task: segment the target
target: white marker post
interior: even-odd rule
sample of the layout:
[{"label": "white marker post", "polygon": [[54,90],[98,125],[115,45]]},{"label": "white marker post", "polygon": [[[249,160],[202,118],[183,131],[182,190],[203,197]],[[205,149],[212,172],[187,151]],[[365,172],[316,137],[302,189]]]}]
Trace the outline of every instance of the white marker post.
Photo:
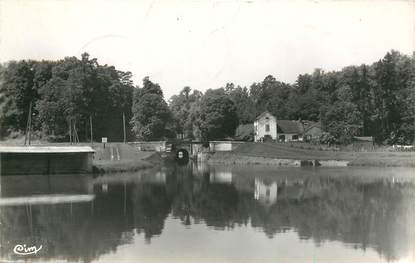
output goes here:
[{"label": "white marker post", "polygon": [[105,149],[105,145],[107,142],[107,137],[102,137],[103,148]]}]

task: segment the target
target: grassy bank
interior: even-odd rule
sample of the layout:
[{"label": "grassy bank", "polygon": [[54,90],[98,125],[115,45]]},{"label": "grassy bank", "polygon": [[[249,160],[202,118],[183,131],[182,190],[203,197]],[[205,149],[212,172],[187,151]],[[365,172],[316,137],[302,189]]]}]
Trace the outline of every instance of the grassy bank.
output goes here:
[{"label": "grassy bank", "polygon": [[97,144],[93,146],[95,153],[93,163],[93,167],[94,173],[109,173],[120,172],[135,171],[152,167],[160,162],[161,158],[159,154],[154,152],[150,152],[138,151],[137,148],[127,144],[119,143],[109,143],[104,149],[103,144]]},{"label": "grassy bank", "polygon": [[94,161],[93,166],[93,173],[99,174],[106,173],[125,172],[134,171],[138,171],[138,170],[150,168],[154,166],[155,165],[151,163],[144,160],[122,160],[114,162],[115,161],[105,160],[100,160],[98,161]]},{"label": "grassy bank", "polygon": [[331,166],[343,166],[345,163],[350,166],[390,166],[415,167],[415,152],[358,152],[332,151],[328,150],[324,151],[298,148],[283,144],[269,143],[246,143],[241,145],[232,152],[217,152],[213,154],[209,160],[210,163],[221,164],[260,164],[277,165],[300,166],[308,161],[314,161]]}]

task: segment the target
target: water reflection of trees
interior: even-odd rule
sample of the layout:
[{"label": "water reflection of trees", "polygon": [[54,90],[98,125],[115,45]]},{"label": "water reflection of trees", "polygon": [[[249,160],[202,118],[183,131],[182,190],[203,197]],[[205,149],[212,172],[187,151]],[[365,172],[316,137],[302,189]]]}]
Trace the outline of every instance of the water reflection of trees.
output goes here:
[{"label": "water reflection of trees", "polygon": [[415,217],[415,187],[413,182],[394,182],[390,179],[380,178],[372,180],[357,177],[309,176],[297,177],[293,179],[285,177],[275,178],[269,177],[263,178],[264,184],[270,186],[264,189],[272,189],[278,184],[278,201],[270,205],[255,199],[258,176],[240,173],[234,174],[232,184],[216,184],[208,181],[206,175],[196,176],[186,176],[179,179],[181,188],[173,203],[173,214],[182,219],[185,224],[190,224],[189,218],[201,219],[209,226],[221,228],[250,223],[254,227],[261,229],[271,239],[275,234],[292,229],[296,231],[301,239],[312,239],[317,243],[328,241],[340,241],[353,247],[362,249],[373,248],[389,260],[398,258],[408,252],[415,243],[415,232],[411,222]]},{"label": "water reflection of trees", "polygon": [[[231,229],[240,225],[250,225],[263,231],[270,238],[281,232],[291,229],[296,231],[300,238],[313,240],[319,243],[334,239],[361,249],[373,248],[390,260],[398,258],[410,249],[414,244],[415,233],[410,221],[415,214],[415,188],[412,182],[395,183],[382,179],[367,182],[354,177],[310,176],[290,177],[266,176],[255,176],[235,172],[232,176],[232,184],[226,180],[212,181],[211,171],[193,172],[189,169],[180,167],[158,180],[146,180],[142,178],[131,182],[112,182],[107,185],[101,182],[92,188],[97,198],[91,203],[10,207],[2,207],[0,216],[1,224],[0,228],[1,254],[9,259],[14,257],[11,253],[13,246],[18,243],[43,243],[45,248],[42,255],[46,258],[61,258],[89,262],[103,254],[116,250],[119,245],[132,242],[135,233],[142,233],[146,241],[150,242],[153,237],[162,234],[165,222],[170,213],[187,225],[202,223],[218,229]],[[277,198],[272,202],[265,203],[258,199],[257,187],[260,181],[262,189],[273,189],[277,186]]]},{"label": "water reflection of trees", "polygon": [[170,212],[171,206],[171,199],[167,194],[165,185],[161,185],[144,183],[136,186],[131,192],[132,210],[134,221],[134,227],[138,233],[144,232],[146,241],[149,242],[154,235],[160,235],[164,227],[165,220]]},{"label": "water reflection of trees", "polygon": [[413,207],[407,206],[402,190],[410,188],[414,189],[413,185],[400,186],[381,183],[375,183],[368,185],[359,185],[353,182],[321,179],[321,191],[317,192],[310,191],[306,184],[298,198],[280,198],[277,204],[267,211],[253,210],[252,219],[252,226],[262,227],[268,236],[272,236],[288,227],[296,230],[301,239],[312,239],[318,243],[328,240],[337,240],[364,249],[372,247],[389,259],[394,259],[409,249],[408,245],[413,244],[414,233],[408,232],[410,218],[406,215]]}]

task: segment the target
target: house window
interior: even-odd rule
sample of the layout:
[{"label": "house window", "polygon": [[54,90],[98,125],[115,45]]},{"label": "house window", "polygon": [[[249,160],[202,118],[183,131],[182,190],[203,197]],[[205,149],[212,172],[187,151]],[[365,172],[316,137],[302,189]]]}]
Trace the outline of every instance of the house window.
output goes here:
[{"label": "house window", "polygon": [[298,135],[293,135],[292,138],[292,140],[298,140],[299,136],[298,138]]},{"label": "house window", "polygon": [[268,132],[270,131],[270,126],[271,125],[267,124],[265,126],[265,131]]}]

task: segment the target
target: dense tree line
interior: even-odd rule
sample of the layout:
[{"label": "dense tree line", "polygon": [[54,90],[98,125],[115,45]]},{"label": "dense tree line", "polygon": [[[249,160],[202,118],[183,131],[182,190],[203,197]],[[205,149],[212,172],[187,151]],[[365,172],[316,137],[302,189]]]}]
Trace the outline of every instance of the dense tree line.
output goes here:
[{"label": "dense tree line", "polygon": [[[239,124],[245,124],[252,123],[259,114],[266,110],[270,112],[280,119],[320,121],[324,129],[334,136],[338,143],[349,143],[354,136],[373,136],[378,143],[389,144],[406,144],[413,143],[415,138],[415,56],[410,57],[391,50],[382,59],[370,65],[348,66],[339,71],[325,72],[318,68],[311,74],[300,74],[293,85],[278,81],[274,76],[269,75],[261,82],[255,82],[249,87],[236,86],[232,83],[227,83],[224,87],[214,91],[209,90],[202,96],[189,100],[187,104],[182,103],[185,99],[184,90],[178,95],[172,97],[170,101],[170,107],[175,117],[193,124],[184,126],[180,124],[179,130],[185,129],[184,134],[202,137],[198,133],[200,129],[208,129],[207,138],[223,138],[234,135],[226,130],[225,125],[235,127],[235,122],[227,123],[230,117],[236,115]],[[215,94],[221,94],[221,100],[214,100]],[[223,107],[228,107],[232,111],[219,111]],[[210,106],[201,107],[203,101]],[[206,118],[211,114],[215,117]],[[223,133],[216,133],[218,129]],[[209,111],[215,109],[214,113]]]},{"label": "dense tree line", "polygon": [[128,138],[147,140],[177,137],[202,140],[223,139],[233,137],[239,124],[251,124],[259,114],[266,110],[270,112],[280,119],[320,121],[324,130],[334,136],[338,143],[349,143],[354,136],[373,136],[378,143],[391,144],[406,144],[413,143],[415,138],[415,54],[411,57],[392,50],[380,60],[370,65],[348,66],[339,71],[325,72],[318,68],[311,74],[300,74],[294,84],[285,83],[270,75],[260,82],[255,82],[247,88],[228,82],[224,87],[208,90],[204,93],[186,86],[166,103],[160,85],[145,77],[141,87],[133,85],[131,72],[122,72],[109,65],[99,65],[96,59],[90,59],[88,54],[84,53],[80,59],[70,57],[57,61],[12,61],[0,66],[0,131],[2,137],[15,133],[24,133],[29,113],[29,106],[32,102],[33,130],[49,139],[60,140],[68,140],[70,127],[75,126],[80,140],[89,140],[89,120],[93,119],[94,139],[98,140],[104,136],[114,141],[123,139],[122,114],[126,116]]},{"label": "dense tree line", "polygon": [[[93,136],[96,141],[103,137],[108,137],[112,140],[123,140],[123,113],[129,120],[131,117],[133,86],[131,73],[117,70],[112,66],[104,65],[99,65],[96,59],[90,59],[88,53],[83,53],[81,59],[74,57],[68,57],[58,61],[13,61],[1,66],[0,73],[1,113],[0,117],[1,133],[2,137],[15,133],[22,134],[26,129],[30,105],[32,103],[32,130],[41,136],[51,140],[68,141],[70,127],[74,127],[73,132],[77,133],[79,140],[85,141],[90,139],[90,119],[93,124]],[[131,128],[127,127],[129,136]]]}]

